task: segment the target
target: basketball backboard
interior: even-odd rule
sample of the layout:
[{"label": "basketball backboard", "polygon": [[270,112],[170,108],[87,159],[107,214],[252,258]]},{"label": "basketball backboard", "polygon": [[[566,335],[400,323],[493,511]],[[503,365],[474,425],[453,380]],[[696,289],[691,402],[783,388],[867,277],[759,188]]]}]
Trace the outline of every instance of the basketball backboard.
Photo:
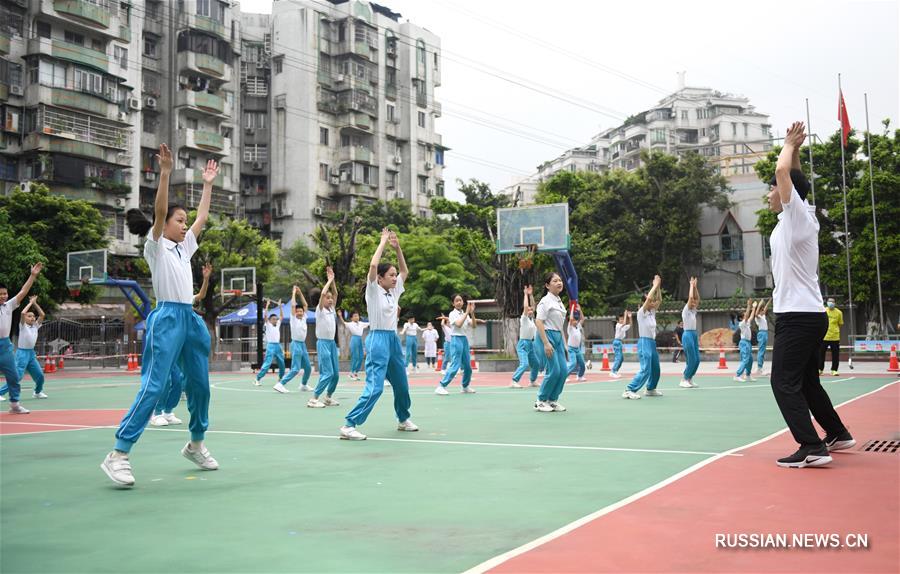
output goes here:
[{"label": "basketball backboard", "polygon": [[256,267],[243,267],[241,268],[222,268],[221,275],[220,291],[223,299],[229,295],[256,295]]},{"label": "basketball backboard", "polygon": [[66,277],[67,286],[75,287],[87,284],[103,284],[107,279],[107,252],[104,248],[97,250],[91,250],[71,252],[67,252]]},{"label": "basketball backboard", "polygon": [[536,245],[538,251],[555,251],[568,250],[570,245],[568,210],[568,203],[532,205],[522,207],[497,209],[497,253],[513,253],[526,251],[528,245]]}]

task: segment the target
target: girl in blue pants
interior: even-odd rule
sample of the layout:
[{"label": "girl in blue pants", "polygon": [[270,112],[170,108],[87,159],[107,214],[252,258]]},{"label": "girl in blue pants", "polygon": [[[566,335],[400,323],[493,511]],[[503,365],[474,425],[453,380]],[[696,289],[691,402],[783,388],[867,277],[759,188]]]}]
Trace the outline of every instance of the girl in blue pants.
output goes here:
[{"label": "girl in blue pants", "polygon": [[469,339],[467,333],[475,320],[475,308],[474,303],[468,302],[462,294],[455,294],[452,300],[454,308],[449,315],[448,320],[452,334],[450,344],[452,351],[452,359],[444,376],[435,390],[435,394],[442,395],[448,395],[447,387],[459,371],[463,370],[462,393],[475,393],[474,389],[470,388],[472,369],[469,359],[470,355]]},{"label": "girl in blue pants", "polygon": [[742,320],[739,324],[741,335],[739,346],[740,356],[740,362],[734,379],[737,381],[746,382],[750,376],[750,380],[754,380],[751,374],[753,360],[752,351],[752,339],[751,322],[755,316],[757,308],[757,303],[748,298],[747,306]]},{"label": "girl in blue pants", "polygon": [[276,302],[280,312],[277,316],[273,312],[270,316],[268,313],[271,301],[267,300],[263,315],[267,317],[267,321],[264,325],[264,336],[266,344],[265,358],[254,379],[254,386],[260,386],[262,378],[266,375],[273,361],[277,362],[279,373],[278,379],[279,381],[284,377],[285,369],[285,359],[283,349],[281,345],[281,325],[283,321],[283,306],[281,301]]},{"label": "girl in blue pants", "polygon": [[178,362],[186,378],[186,392],[188,400],[190,440],[181,451],[182,455],[204,470],[217,470],[218,464],[203,443],[208,426],[209,390],[208,359],[210,348],[210,336],[204,321],[192,310],[193,282],[190,259],[198,249],[197,237],[202,231],[208,216],[213,184],[219,172],[215,161],[209,161],[202,175],[203,189],[194,223],[188,229],[186,209],[168,205],[168,183],[173,164],[172,154],[164,143],[159,150],[160,180],[156,198],[152,225],[138,209],[129,210],[126,218],[130,232],[141,236],[150,234],[144,245],[144,256],[149,265],[157,304],[146,320],[147,325],[141,369],[141,385],[133,404],[123,419],[116,433],[115,449],[104,458],[101,468],[114,483],[123,486],[132,486],[134,481],[128,453],[142,433],[163,391],[174,364]]},{"label": "girl in blue pants", "polygon": [[758,310],[755,319],[758,328],[757,337],[758,350],[757,357],[757,368],[756,375],[760,377],[763,373],[763,367],[765,359],[768,336],[767,314],[769,301],[760,302],[757,308]]},{"label": "girl in blue pants", "polygon": [[683,388],[694,388],[698,386],[692,381],[698,369],[700,361],[699,342],[697,331],[697,312],[700,300],[696,277],[691,277],[688,301],[682,311],[682,319],[684,331],[682,335],[682,346],[684,350],[686,362],[682,380],[678,385]]},{"label": "girl in blue pants", "polygon": [[[43,371],[34,349],[36,345],[39,330],[45,318],[45,314],[37,302],[37,296],[30,296],[29,303],[21,313],[19,336],[15,355],[17,372],[20,383],[24,380],[24,373],[28,372],[35,384],[32,398],[44,399],[48,397],[43,391],[45,379]],[[6,385],[0,389],[0,395],[6,393],[8,389]],[[29,310],[32,306],[36,308],[39,314],[36,318],[34,311]]]},{"label": "girl in blue pants", "polygon": [[562,392],[568,374],[566,348],[562,333],[565,323],[566,310],[559,296],[563,289],[562,279],[557,273],[552,272],[545,275],[544,282],[546,293],[537,307],[535,323],[544,352],[546,369],[533,410],[540,412],[562,412],[567,410],[563,405],[559,404],[558,399]]},{"label": "girl in blue pants", "polygon": [[585,374],[585,364],[583,346],[583,330],[582,325],[584,320],[584,316],[579,309],[573,309],[570,317],[567,334],[567,342],[569,359],[567,365],[567,376],[576,373],[578,382],[582,382],[586,381]]},{"label": "girl in blue pants", "polygon": [[537,333],[533,318],[534,312],[533,290],[530,285],[525,287],[523,297],[523,313],[520,319],[520,327],[519,338],[516,349],[519,361],[519,365],[512,377],[511,388],[522,388],[519,381],[526,370],[530,369],[530,386],[537,386],[537,380],[541,364],[534,345],[534,339]]},{"label": "girl in blue pants", "polygon": [[[339,402],[333,398],[339,379],[339,362],[338,349],[335,342],[336,328],[336,307],[338,294],[334,278],[334,273],[331,267],[326,267],[327,281],[322,291],[316,311],[317,356],[320,376],[312,398],[307,402],[307,407],[314,408],[320,408],[330,406],[339,406]],[[320,401],[319,398],[324,395],[324,399]]]},{"label": "girl in blue pants", "polygon": [[365,329],[369,327],[369,323],[360,322],[359,312],[353,312],[351,316],[351,321],[346,322],[340,314],[338,315],[346,328],[351,333],[350,346],[351,363],[349,376],[351,380],[359,380],[358,373],[362,370],[364,357],[363,336]]},{"label": "girl in blue pants", "polygon": [[5,378],[10,395],[9,414],[28,414],[29,410],[21,406],[19,401],[21,392],[20,381],[13,346],[9,338],[12,326],[12,313],[26,297],[42,267],[41,262],[32,266],[30,275],[17,295],[10,299],[7,286],[0,282],[0,372]]},{"label": "girl in blue pants", "polygon": [[[300,391],[307,391],[311,390],[307,384],[312,372],[312,368],[306,345],[307,331],[308,327],[306,318],[308,307],[305,297],[299,287],[295,285],[292,292],[290,325],[291,333],[291,343],[290,347],[291,357],[291,367],[289,371],[279,382],[275,387],[276,392],[288,393],[286,384],[294,378],[302,368],[304,372],[301,382]],[[297,305],[296,299],[299,294],[301,305]]]},{"label": "girl in blue pants", "polygon": [[632,324],[631,311],[625,310],[622,315],[618,317],[615,329],[615,334],[613,344],[614,359],[610,376],[613,378],[622,378],[618,373],[623,363],[624,358],[623,351],[623,341],[627,332],[630,328]]},{"label": "girl in blue pants", "polygon": [[662,396],[661,391],[656,390],[660,377],[660,365],[656,342],[656,311],[662,301],[660,276],[656,275],[653,280],[653,285],[637,315],[639,335],[638,346],[638,354],[640,369],[623,393],[622,397],[628,399],[640,399],[639,390],[646,385],[644,396]]},{"label": "girl in blue pants", "polygon": [[418,332],[422,329],[415,321],[415,317],[410,317],[405,325],[402,332],[405,336],[406,361],[407,367],[418,372],[417,360],[418,344]]},{"label": "girl in blue pants", "polygon": [[[396,330],[399,299],[403,293],[408,270],[397,236],[388,230],[383,229],[379,245],[372,257],[368,273],[365,297],[370,324],[370,332],[366,341],[367,353],[365,365],[366,373],[365,388],[357,403],[347,416],[345,424],[340,430],[340,438],[347,440],[366,440],[366,436],[357,430],[366,420],[383,392],[385,379],[391,381],[394,398],[394,405],[399,431],[414,432],[420,429],[409,419],[411,402],[400,340]],[[396,252],[399,269],[392,264],[380,262],[383,252],[389,242]]]}]

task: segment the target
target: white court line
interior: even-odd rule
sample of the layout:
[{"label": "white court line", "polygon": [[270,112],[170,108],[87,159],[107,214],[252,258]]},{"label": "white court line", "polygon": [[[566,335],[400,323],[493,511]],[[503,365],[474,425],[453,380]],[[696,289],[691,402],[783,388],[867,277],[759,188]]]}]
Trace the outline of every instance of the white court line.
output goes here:
[{"label": "white court line", "polygon": [[[789,430],[785,428],[765,437],[747,444],[724,452],[699,462],[684,470],[666,479],[628,497],[565,525],[554,531],[502,554],[481,563],[467,570],[462,574],[480,574],[498,566],[513,558],[558,538],[596,519],[612,512],[646,496],[724,457],[749,448],[775,438]],[[835,406],[837,408],[844,406],[864,397],[878,392],[900,381],[894,381],[867,393],[858,396]]]},{"label": "white court line", "polygon": [[[434,444],[465,446],[479,446],[494,447],[574,450],[622,452],[662,454],[709,455],[716,455],[721,453],[694,451],[606,447],[567,445],[555,445],[516,443],[506,443],[421,439],[408,439],[377,437],[370,437],[366,440],[388,442]],[[291,433],[281,433],[246,431],[208,430],[205,434],[218,434],[296,438],[305,438],[339,440],[338,434],[330,435]],[[156,428],[147,427],[147,430],[169,432],[190,432],[186,429],[178,429]],[[730,456],[743,456],[734,454]]]},{"label": "white court line", "polygon": [[5,439],[10,437],[19,436],[41,434],[46,434],[49,432],[66,432],[87,430],[100,429],[114,429],[118,426],[97,426],[81,425],[65,424],[43,423],[31,423],[23,421],[0,421],[0,425],[6,424],[11,425],[45,426],[58,427],[68,427],[66,428],[61,428],[45,431],[33,431],[17,433],[4,434],[0,434],[0,442]]}]

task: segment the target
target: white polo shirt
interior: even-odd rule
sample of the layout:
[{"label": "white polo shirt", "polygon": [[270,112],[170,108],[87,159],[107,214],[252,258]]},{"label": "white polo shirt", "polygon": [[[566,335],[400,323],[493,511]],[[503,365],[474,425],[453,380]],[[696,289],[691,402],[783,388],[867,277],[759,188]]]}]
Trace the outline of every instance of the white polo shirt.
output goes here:
[{"label": "white polo shirt", "polygon": [[183,242],[176,243],[162,236],[157,240],[152,240],[152,230],[144,245],[144,257],[149,264],[154,292],[157,302],[193,303],[193,280],[191,268],[191,258],[198,248],[198,243],[193,231],[189,229]]},{"label": "white polo shirt", "polygon": [[397,327],[398,307],[399,299],[405,290],[402,276],[398,274],[394,289],[386,290],[378,285],[377,281],[367,282],[365,297],[370,322],[369,326],[370,330],[387,330],[396,332]]},{"label": "white polo shirt", "polygon": [[536,319],[543,321],[545,330],[553,330],[562,332],[565,321],[566,309],[559,297],[548,291],[537,305]]},{"label": "white polo shirt", "polygon": [[461,326],[457,326],[456,322],[465,315],[464,311],[454,309],[450,313],[449,317],[451,336],[464,336],[468,337],[472,322],[471,318],[467,317]]},{"label": "white polo shirt", "polygon": [[567,345],[572,348],[580,348],[582,343],[583,335],[581,325],[574,327],[570,324],[568,327],[567,332],[568,338]]},{"label": "white polo shirt", "polygon": [[305,342],[307,337],[308,326],[305,314],[298,319],[294,314],[290,318],[290,323],[291,337],[292,341]]},{"label": "white polo shirt", "polygon": [[452,330],[448,325],[444,324],[442,324],[442,328],[445,340],[446,341],[448,341],[452,336]]},{"label": "white polo shirt", "polygon": [[686,304],[682,311],[682,316],[683,326],[684,330],[697,330],[697,309],[692,309]]},{"label": "white polo shirt", "polygon": [[10,334],[12,323],[12,316],[13,312],[19,305],[17,298],[14,296],[11,296],[4,305],[0,305],[0,338],[8,338]]},{"label": "white polo shirt", "polygon": [[33,350],[36,345],[38,335],[38,331],[41,326],[41,321],[37,321],[32,325],[28,325],[24,322],[20,324],[17,346],[20,349]]},{"label": "white polo shirt", "polygon": [[411,337],[416,338],[420,327],[415,323],[410,323],[406,322],[403,331],[407,337]]},{"label": "white polo shirt", "polygon": [[643,338],[647,338],[655,340],[656,334],[656,310],[653,309],[646,311],[641,307],[636,314],[637,321],[638,325],[639,337]]},{"label": "white polo shirt", "polygon": [[741,339],[750,341],[752,337],[751,330],[751,326],[749,321],[740,321],[739,324]]},{"label": "white polo shirt", "polygon": [[615,332],[615,339],[623,340],[628,330],[630,329],[631,325],[627,323],[616,323]]},{"label": "white polo shirt", "polygon": [[765,316],[757,316],[755,319],[759,331],[768,331],[767,319]]},{"label": "white polo shirt", "polygon": [[316,338],[322,340],[334,340],[336,332],[336,314],[334,308],[328,309],[318,306],[315,312],[316,324]]},{"label": "white polo shirt", "polygon": [[791,187],[791,202],[782,204],[783,210],[778,216],[778,222],[770,235],[771,263],[774,281],[773,300],[773,309],[775,313],[795,312],[824,312],[817,272],[819,253],[818,236],[819,226],[814,207],[801,199],[795,188]]},{"label": "white polo shirt", "polygon": [[520,317],[520,323],[519,340],[533,340],[536,333],[536,327],[533,318],[525,314]]},{"label": "white polo shirt", "polygon": [[362,337],[365,329],[369,327],[369,323],[361,322],[357,321],[355,322],[351,321],[344,324],[352,336],[357,336]]},{"label": "white polo shirt", "polygon": [[265,338],[267,343],[280,343],[280,332],[281,320],[277,320],[274,326],[268,321],[266,321],[265,326]]}]

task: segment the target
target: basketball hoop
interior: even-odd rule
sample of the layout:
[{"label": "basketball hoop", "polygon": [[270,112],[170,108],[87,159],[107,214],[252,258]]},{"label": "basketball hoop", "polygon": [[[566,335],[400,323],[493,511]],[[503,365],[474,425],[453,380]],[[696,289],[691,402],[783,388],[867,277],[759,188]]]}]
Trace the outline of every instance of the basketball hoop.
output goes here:
[{"label": "basketball hoop", "polygon": [[231,290],[224,290],[223,293],[223,297],[229,295],[233,297],[234,298],[238,298],[242,296],[243,292],[242,290],[238,289],[235,289]]},{"label": "basketball hoop", "polygon": [[533,257],[537,250],[538,246],[537,244],[532,243],[528,244],[515,244],[516,248],[525,248],[525,253],[519,257],[518,264],[520,272],[524,273],[533,268]]},{"label": "basketball hoop", "polygon": [[73,283],[69,285],[69,291],[71,298],[75,299],[80,296],[82,287],[88,285],[90,282],[90,277],[83,277],[79,283]]}]

